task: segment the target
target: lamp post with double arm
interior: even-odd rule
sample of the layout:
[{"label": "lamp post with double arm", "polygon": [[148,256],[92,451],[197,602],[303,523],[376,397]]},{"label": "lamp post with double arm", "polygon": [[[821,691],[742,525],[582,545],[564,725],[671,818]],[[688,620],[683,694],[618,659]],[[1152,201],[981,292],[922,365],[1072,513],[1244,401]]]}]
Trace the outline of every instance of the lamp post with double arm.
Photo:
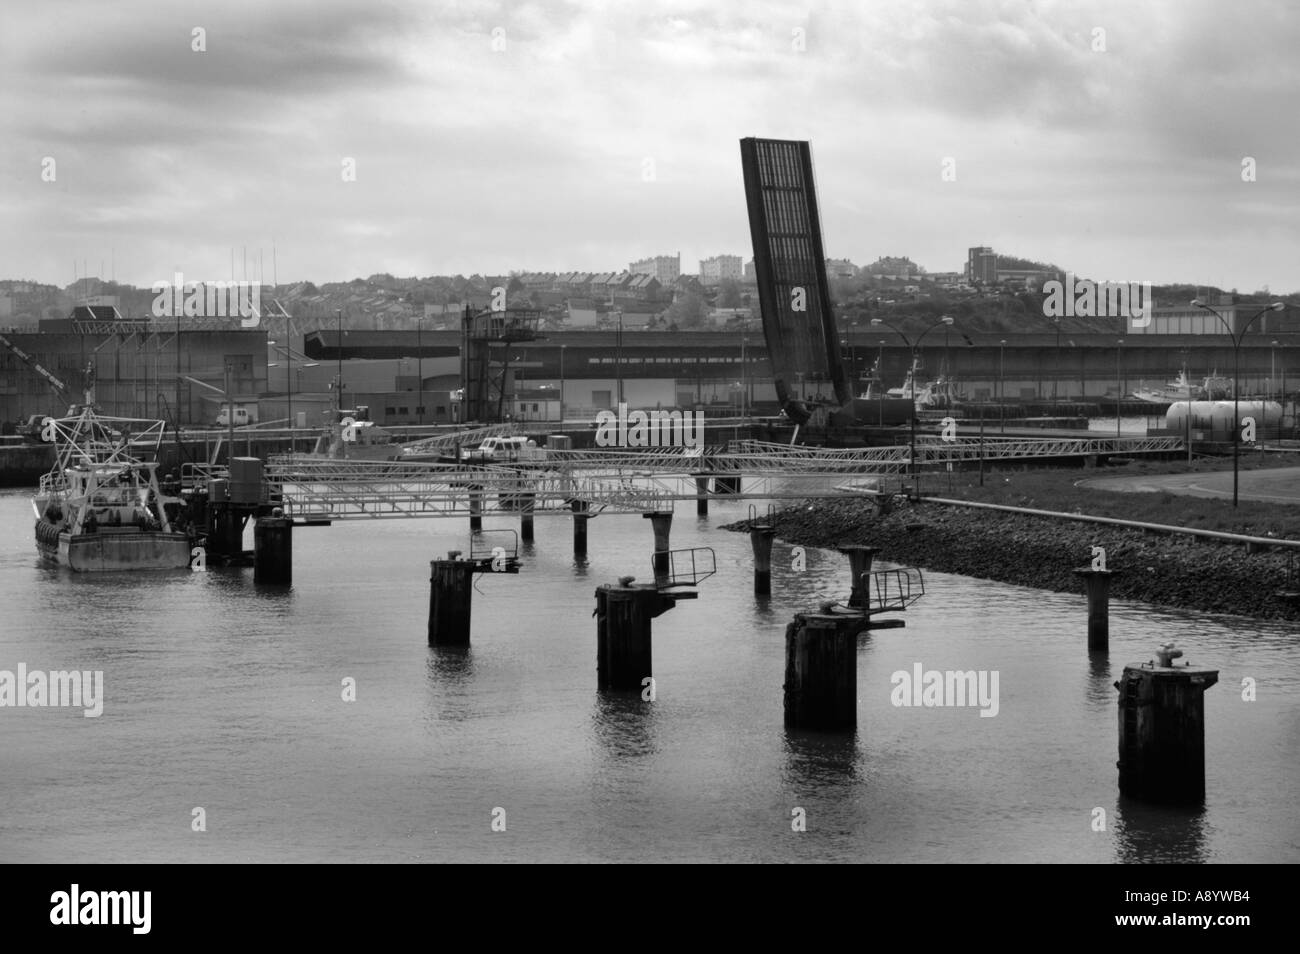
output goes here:
[{"label": "lamp post with double arm", "polygon": [[1233,433],[1233,507],[1238,506],[1239,474],[1240,419],[1239,414],[1239,352],[1244,335],[1251,325],[1264,314],[1270,311],[1284,311],[1286,306],[1283,302],[1274,302],[1261,309],[1239,328],[1235,331],[1227,320],[1217,311],[1199,299],[1192,299],[1191,305],[1210,312],[1223,324],[1229,335],[1233,345],[1234,372],[1233,377],[1234,384],[1233,399],[1234,412],[1232,425]]}]

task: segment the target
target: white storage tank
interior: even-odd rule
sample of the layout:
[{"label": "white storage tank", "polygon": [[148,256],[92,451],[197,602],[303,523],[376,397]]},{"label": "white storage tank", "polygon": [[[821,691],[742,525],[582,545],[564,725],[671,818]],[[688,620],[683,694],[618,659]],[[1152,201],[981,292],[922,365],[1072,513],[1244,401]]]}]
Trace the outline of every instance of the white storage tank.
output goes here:
[{"label": "white storage tank", "polygon": [[[1166,413],[1165,428],[1178,433],[1184,433],[1188,427],[1187,418],[1190,406],[1192,440],[1231,440],[1234,405],[1232,400],[1209,401],[1178,402],[1171,405]],[[1275,439],[1282,422],[1283,409],[1280,403],[1272,401],[1240,400],[1237,404],[1237,412],[1240,418],[1254,417],[1257,434]]]}]

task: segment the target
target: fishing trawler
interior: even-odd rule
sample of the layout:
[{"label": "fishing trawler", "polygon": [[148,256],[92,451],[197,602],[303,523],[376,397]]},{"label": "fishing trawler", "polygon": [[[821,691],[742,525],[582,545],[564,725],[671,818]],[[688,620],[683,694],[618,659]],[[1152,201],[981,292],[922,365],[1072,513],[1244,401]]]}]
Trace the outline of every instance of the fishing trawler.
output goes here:
[{"label": "fishing trawler", "polygon": [[1184,365],[1177,379],[1161,387],[1141,387],[1130,394],[1132,398],[1145,402],[1162,404],[1203,399],[1205,388],[1192,384],[1186,365]]},{"label": "fishing trawler", "polygon": [[165,505],[171,502],[161,491],[156,473],[158,462],[144,458],[155,455],[165,427],[162,421],[100,417],[90,404],[76,408],[76,415],[44,421],[46,436],[55,445],[56,457],[52,470],[42,477],[33,504],[36,517],[35,534],[39,553],[79,572],[180,569],[189,566],[192,542],[189,534],[172,528]]}]

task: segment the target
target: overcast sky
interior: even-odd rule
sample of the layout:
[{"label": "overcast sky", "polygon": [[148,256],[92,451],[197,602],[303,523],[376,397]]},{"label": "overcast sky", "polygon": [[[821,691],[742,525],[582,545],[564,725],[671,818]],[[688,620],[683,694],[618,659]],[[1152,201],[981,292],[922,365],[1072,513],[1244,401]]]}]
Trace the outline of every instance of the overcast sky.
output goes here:
[{"label": "overcast sky", "polygon": [[[6,0],[0,15],[0,276],[68,284],[84,259],[91,274],[146,285],[182,270],[188,280],[228,278],[232,246],[241,278],[246,247],[251,278],[261,249],[265,280],[281,280],[335,281],[387,271],[398,275],[621,268],[641,256],[681,251],[684,272],[718,252],[751,256],[737,140],[751,135],[812,141],[827,254],[865,264],[883,255],[906,255],[933,271],[958,270],[972,244],[1057,264],[1098,280],[1179,281],[1288,292],[1300,286],[1300,8],[1288,1],[1053,2],[782,3],[763,0],[609,3],[374,2]],[[1244,158],[1255,160],[1255,182],[1242,181]],[[355,160],[355,181],[343,181],[348,158]],[[200,27],[206,52],[192,50]]]}]

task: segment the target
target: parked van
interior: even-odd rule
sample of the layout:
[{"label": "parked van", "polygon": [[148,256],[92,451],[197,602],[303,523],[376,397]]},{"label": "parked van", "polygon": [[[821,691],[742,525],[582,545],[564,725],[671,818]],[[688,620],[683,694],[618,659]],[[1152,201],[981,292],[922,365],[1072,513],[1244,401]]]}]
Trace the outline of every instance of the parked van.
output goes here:
[{"label": "parked van", "polygon": [[541,456],[542,452],[535,443],[524,436],[501,436],[486,438],[478,448],[473,450],[462,450],[462,460],[497,462],[533,459]]}]

